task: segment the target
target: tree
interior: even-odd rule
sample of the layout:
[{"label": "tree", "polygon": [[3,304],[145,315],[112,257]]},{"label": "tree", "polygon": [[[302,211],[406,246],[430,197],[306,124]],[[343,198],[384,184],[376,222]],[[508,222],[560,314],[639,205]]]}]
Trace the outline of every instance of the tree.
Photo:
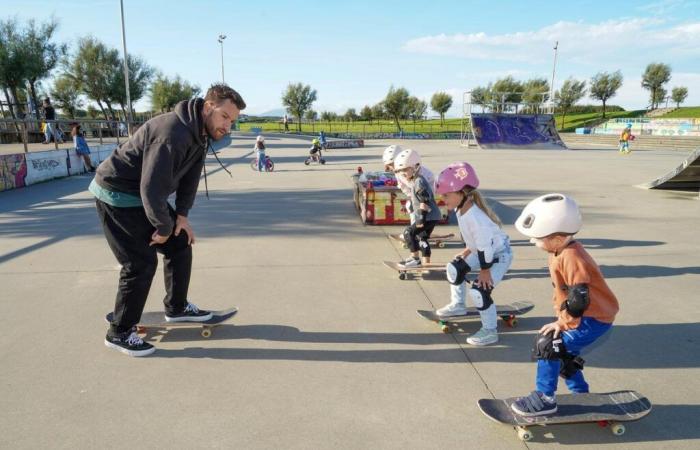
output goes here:
[{"label": "tree", "polygon": [[372,114],[373,118],[378,120],[381,119],[385,118],[386,114],[383,103],[381,102],[378,103],[372,107]]},{"label": "tree", "polygon": [[548,81],[544,78],[532,78],[521,85],[523,90],[522,99],[523,103],[527,104],[529,109],[536,113],[539,107],[549,99],[549,89],[550,89]]},{"label": "tree", "polygon": [[301,132],[301,119],[306,111],[311,108],[311,106],[317,98],[317,91],[312,89],[309,85],[304,85],[301,83],[294,84],[290,83],[287,88],[282,97],[282,102],[289,113],[297,117],[297,126],[298,132]]},{"label": "tree", "polygon": [[471,92],[470,99],[471,104],[478,105],[482,106],[482,110],[489,104],[490,100],[490,93],[487,87],[478,86],[473,88]]},{"label": "tree", "polygon": [[506,77],[498,80],[489,88],[492,97],[491,101],[496,105],[496,110],[502,112],[510,108],[506,104],[518,104],[522,102],[522,96],[524,89],[522,84],[511,76]]},{"label": "tree", "polygon": [[66,63],[65,72],[75,83],[79,90],[90,99],[96,102],[106,120],[110,120],[104,106],[106,106],[112,116],[114,115],[111,105],[110,94],[110,88],[112,84],[113,72],[119,60],[118,50],[110,49],[94,37],[89,36],[79,39],[76,54]]},{"label": "tree", "polygon": [[352,122],[358,120],[359,118],[354,108],[349,108],[343,116],[344,121]]},{"label": "tree", "polygon": [[26,29],[21,38],[21,42],[24,49],[25,65],[25,76],[29,86],[29,91],[34,105],[39,106],[36,87],[37,82],[48,77],[58,64],[60,59],[65,56],[67,49],[67,45],[51,42],[58,27],[58,21],[53,17],[49,22],[39,25],[33,20],[29,21]]},{"label": "tree", "polygon": [[89,104],[86,111],[87,115],[93,120],[97,118],[99,114],[99,111],[91,104]]},{"label": "tree", "polygon": [[305,114],[305,118],[310,121],[314,121],[318,119],[318,114],[316,111],[309,109]]},{"label": "tree", "polygon": [[[12,118],[16,119],[23,114],[21,105],[19,101],[19,92],[22,88],[26,79],[26,57],[25,50],[22,44],[21,36],[18,32],[18,27],[16,19],[9,19],[5,21],[0,21],[0,84],[7,100]],[[16,130],[19,134],[19,126],[15,125]]]},{"label": "tree", "polygon": [[622,86],[623,76],[619,70],[613,73],[601,72],[595,75],[590,81],[590,97],[602,101],[603,105],[603,118],[605,118],[606,110],[606,104],[607,100],[616,95],[617,90]]},{"label": "tree", "polygon": [[658,106],[658,97],[657,90],[670,80],[671,76],[671,70],[670,66],[662,63],[651,63],[647,66],[642,78],[641,86],[650,91],[651,104],[651,108],[654,109]]},{"label": "tree", "polygon": [[151,103],[153,109],[162,112],[171,111],[177,103],[184,100],[188,100],[197,96],[200,92],[200,88],[184,80],[178,74],[172,80],[163,75],[158,75],[151,86]]},{"label": "tree", "polygon": [[359,115],[361,120],[368,121],[371,125],[373,118],[374,118],[372,109],[369,105],[365,105],[361,110]]},{"label": "tree", "polygon": [[335,113],[328,111],[323,111],[320,116],[322,122],[323,121],[330,122],[335,120]]},{"label": "tree", "polygon": [[656,91],[655,96],[656,94],[656,98],[652,100],[656,105],[657,109],[661,103],[667,100],[668,95],[668,91],[663,87],[659,87]]},{"label": "tree", "polygon": [[562,85],[559,91],[556,92],[554,101],[556,105],[563,113],[562,124],[561,128],[565,127],[564,126],[566,113],[570,107],[576,104],[585,94],[585,90],[586,81],[578,81],[572,78],[568,78]]},{"label": "tree", "polygon": [[441,125],[444,125],[444,117],[446,113],[452,105],[453,101],[452,97],[448,94],[444,92],[436,92],[432,97],[430,102],[431,108],[440,115],[441,121]]},{"label": "tree", "polygon": [[56,80],[50,94],[54,105],[60,109],[66,114],[72,118],[76,117],[77,110],[83,106],[83,101],[82,101],[74,80],[64,74],[58,78]]},{"label": "tree", "polygon": [[679,108],[681,103],[683,103],[686,99],[688,95],[688,89],[685,87],[674,87],[672,90],[672,95],[671,93],[672,101],[677,104],[677,108]]},{"label": "tree", "polygon": [[422,119],[425,115],[427,111],[428,107],[426,102],[416,97],[409,97],[408,113],[408,117],[413,120],[414,124],[418,120]]},{"label": "tree", "polygon": [[391,86],[383,102],[383,106],[388,116],[390,116],[395,122],[398,131],[402,131],[400,124],[400,119],[407,116],[408,103],[409,99],[409,94],[408,90],[402,87],[397,89]]},{"label": "tree", "polygon": [[[129,83],[130,98],[132,105],[142,98],[147,94],[149,85],[155,74],[155,69],[150,66],[141,58],[136,56],[128,55]],[[119,58],[116,63],[111,72],[109,94],[110,100],[119,104],[125,117],[127,117],[127,104],[126,89],[124,80],[123,59]]]}]

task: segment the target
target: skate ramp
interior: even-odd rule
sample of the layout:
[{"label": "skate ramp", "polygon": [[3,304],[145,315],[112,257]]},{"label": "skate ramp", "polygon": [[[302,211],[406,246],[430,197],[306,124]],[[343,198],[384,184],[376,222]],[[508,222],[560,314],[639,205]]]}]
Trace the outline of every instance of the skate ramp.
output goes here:
[{"label": "skate ramp", "polygon": [[474,136],[478,146],[483,149],[506,148],[523,148],[563,150],[567,148],[556,129],[553,115],[549,114],[530,115],[526,114],[472,113],[471,117]]},{"label": "skate ramp", "polygon": [[685,158],[676,168],[662,176],[650,182],[637,186],[642,188],[653,189],[680,190],[685,191],[693,191],[700,190],[700,149],[696,149]]}]

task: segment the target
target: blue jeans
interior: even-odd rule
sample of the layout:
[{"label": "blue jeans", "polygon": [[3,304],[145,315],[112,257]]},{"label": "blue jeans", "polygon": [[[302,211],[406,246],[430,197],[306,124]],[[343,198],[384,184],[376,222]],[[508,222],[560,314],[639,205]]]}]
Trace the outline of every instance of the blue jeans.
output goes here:
[{"label": "blue jeans", "polygon": [[258,153],[258,171],[260,171],[261,172],[266,170],[266,158],[264,153]]},{"label": "blue jeans", "polygon": [[[562,332],[563,341],[567,351],[571,355],[578,356],[584,348],[590,345],[607,332],[612,326],[612,324],[601,322],[589,317],[583,317],[578,328]],[[537,360],[537,366],[536,389],[548,396],[553,396],[557,388],[559,373],[561,364],[561,360]],[[589,386],[585,380],[583,375],[583,371],[579,370],[570,378],[565,380],[567,386],[572,393],[585,393],[589,392]]]}]

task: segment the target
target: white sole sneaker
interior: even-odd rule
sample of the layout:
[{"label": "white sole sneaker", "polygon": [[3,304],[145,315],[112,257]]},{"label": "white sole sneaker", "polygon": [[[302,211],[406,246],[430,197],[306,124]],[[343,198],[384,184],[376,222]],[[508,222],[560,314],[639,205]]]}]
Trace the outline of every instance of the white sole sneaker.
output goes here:
[{"label": "white sole sneaker", "polygon": [[152,347],[148,349],[139,351],[131,350],[125,348],[116,344],[112,343],[107,340],[104,341],[105,346],[119,351],[129,356],[136,357],[140,357],[147,356],[155,352],[156,348]]},{"label": "white sole sneaker", "polygon": [[490,338],[486,340],[481,340],[483,339],[476,340],[471,337],[467,338],[466,342],[471,345],[478,346],[484,346],[497,343],[498,342],[498,338],[497,334],[494,338]]},{"label": "white sole sneaker", "polygon": [[166,315],[165,318],[166,322],[205,322],[213,318],[213,313],[208,314],[203,316],[188,316],[174,317],[170,317]]}]

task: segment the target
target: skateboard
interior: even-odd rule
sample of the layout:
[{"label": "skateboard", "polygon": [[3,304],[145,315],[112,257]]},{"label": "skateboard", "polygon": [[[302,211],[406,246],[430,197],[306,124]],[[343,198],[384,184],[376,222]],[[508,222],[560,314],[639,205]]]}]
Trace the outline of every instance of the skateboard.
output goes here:
[{"label": "skateboard", "polygon": [[[212,311],[213,316],[210,320],[202,322],[166,322],[165,317],[163,312],[153,311],[144,312],[141,317],[141,321],[137,325],[137,332],[143,333],[150,328],[160,328],[164,329],[186,327],[193,328],[201,328],[201,336],[205,338],[211,337],[214,328],[222,324],[230,319],[237,314],[238,309],[234,307],[225,310],[217,311]],[[113,312],[109,312],[105,318],[108,323],[111,323],[113,318]]]},{"label": "skateboard", "polygon": [[[432,235],[428,240],[429,243],[435,245],[440,248],[444,248],[448,244],[462,244],[462,241],[456,239],[452,239],[456,236],[452,233],[441,235]],[[403,248],[408,248],[402,234],[388,234],[389,238],[398,242],[402,243]]]},{"label": "skateboard", "polygon": [[[496,305],[497,315],[505,322],[508,327],[515,327],[517,324],[517,316],[522,315],[530,311],[534,308],[534,303],[523,301],[519,301],[511,304],[503,305]],[[444,333],[450,333],[450,324],[467,319],[479,316],[479,311],[474,307],[467,307],[467,314],[456,316],[444,317],[438,316],[433,310],[417,310],[418,314],[423,318],[438,323]]]},{"label": "skateboard", "polygon": [[446,263],[425,263],[420,266],[414,267],[407,267],[400,263],[389,261],[383,261],[384,265],[398,272],[399,274],[399,279],[403,280],[407,279],[409,273],[414,274],[434,272],[446,272]]},{"label": "skateboard", "polygon": [[478,405],[482,413],[494,421],[516,427],[519,438],[524,441],[532,439],[533,435],[529,427],[536,425],[572,424],[581,423],[596,423],[602,427],[609,426],[614,435],[623,435],[626,427],[621,422],[638,420],[647,415],[651,410],[651,404],[648,399],[635,391],[625,390],[607,393],[563,394],[557,396],[558,411],[551,415],[530,417],[521,416],[511,410],[511,405],[517,398],[497,399],[478,399]]}]

